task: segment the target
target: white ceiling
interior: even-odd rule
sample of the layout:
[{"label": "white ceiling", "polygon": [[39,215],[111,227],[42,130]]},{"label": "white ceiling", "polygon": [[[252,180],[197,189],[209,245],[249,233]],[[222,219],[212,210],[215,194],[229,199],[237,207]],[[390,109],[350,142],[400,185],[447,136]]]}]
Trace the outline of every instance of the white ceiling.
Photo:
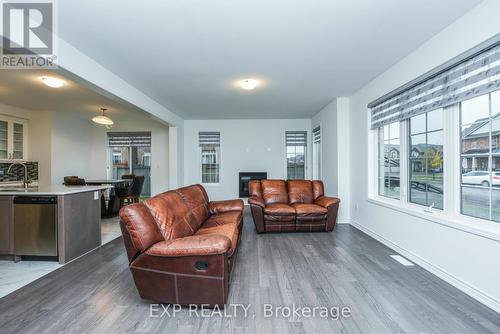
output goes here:
[{"label": "white ceiling", "polygon": [[[132,122],[146,118],[150,118],[149,114],[123,101],[119,101],[102,95],[102,94],[91,89],[85,85],[53,71],[43,70],[4,70],[0,72],[0,104],[4,104],[30,110],[43,110],[58,111],[68,113],[72,113],[79,118],[90,120],[94,116],[100,114],[100,108],[103,107],[109,109],[105,112],[116,122]],[[45,76],[49,76],[56,77],[65,81],[65,86],[56,89],[49,87],[42,83],[41,78]]]},{"label": "white ceiling", "polygon": [[[85,1],[59,1],[59,36],[169,109],[187,119],[251,118],[299,118],[312,116],[335,96],[348,96],[388,68],[480,2],[480,0],[261,0],[186,0],[178,1],[87,0]],[[251,92],[242,91],[235,86],[234,82],[250,77],[263,81],[262,86]]]}]

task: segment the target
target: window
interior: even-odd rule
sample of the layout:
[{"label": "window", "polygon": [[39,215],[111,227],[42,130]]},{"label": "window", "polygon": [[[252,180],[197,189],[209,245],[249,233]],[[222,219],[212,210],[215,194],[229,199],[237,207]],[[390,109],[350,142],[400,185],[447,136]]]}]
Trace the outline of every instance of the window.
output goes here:
[{"label": "window", "polygon": [[378,148],[379,184],[379,195],[397,199],[400,197],[400,122],[395,122],[379,128],[378,137],[379,142]]},{"label": "window", "polygon": [[321,134],[320,125],[313,130],[313,164],[312,168],[313,172],[313,179],[321,179]]},{"label": "window", "polygon": [[288,131],[285,133],[286,151],[287,175],[287,179],[305,179],[306,152],[307,142],[307,132],[295,131]]},{"label": "window", "polygon": [[[459,214],[500,223],[500,90],[462,101],[444,108],[440,108],[380,127],[376,130],[378,154],[378,180],[376,188],[378,195],[400,200],[403,207],[409,203],[441,209],[447,218],[453,218]],[[444,152],[451,152],[448,157]],[[445,201],[449,205],[445,208]]]},{"label": "window", "polygon": [[461,102],[460,111],[461,141],[461,212],[466,215],[500,222],[500,90],[492,93]]},{"label": "window", "polygon": [[437,109],[437,110],[409,118],[409,154],[410,158],[409,167],[409,202],[428,206],[432,205],[436,208],[443,209],[443,109]]},{"label": "window", "polygon": [[119,179],[124,175],[131,174],[145,177],[144,183],[141,196],[148,197],[151,195],[151,132],[108,132],[108,143],[111,165],[109,176],[114,179]]},{"label": "window", "polygon": [[[497,83],[500,78],[498,70],[500,55],[500,40],[495,40],[492,44],[484,43],[458,56],[395,90],[376,99],[368,104],[370,116],[370,144],[369,196],[383,205],[391,205],[432,220],[438,219],[446,225],[456,222],[468,230],[474,225],[488,233],[499,234],[498,226],[490,225],[500,221],[500,88]],[[419,209],[419,205],[442,209],[431,218],[425,212],[432,213],[432,209],[423,208]],[[393,198],[400,201],[385,200],[382,196]]]},{"label": "window", "polygon": [[201,160],[201,182],[205,184],[215,184],[219,183],[220,161],[220,132],[199,132],[200,162]]}]

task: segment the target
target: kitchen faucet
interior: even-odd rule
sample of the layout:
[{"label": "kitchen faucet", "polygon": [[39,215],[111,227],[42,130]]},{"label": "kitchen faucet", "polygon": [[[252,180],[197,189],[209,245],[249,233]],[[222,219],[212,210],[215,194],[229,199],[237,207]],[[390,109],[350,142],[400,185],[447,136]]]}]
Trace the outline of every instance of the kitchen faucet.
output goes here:
[{"label": "kitchen faucet", "polygon": [[28,186],[31,181],[28,180],[28,168],[26,164],[24,163],[15,162],[11,164],[10,164],[8,168],[6,173],[9,174],[10,174],[11,170],[14,165],[20,165],[24,167],[24,173],[23,184],[24,188],[28,188]]}]

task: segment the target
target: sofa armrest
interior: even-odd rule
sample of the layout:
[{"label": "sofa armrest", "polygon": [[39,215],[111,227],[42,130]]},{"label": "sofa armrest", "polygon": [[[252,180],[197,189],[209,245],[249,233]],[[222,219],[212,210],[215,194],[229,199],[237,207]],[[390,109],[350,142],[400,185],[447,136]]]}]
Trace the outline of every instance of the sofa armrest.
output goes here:
[{"label": "sofa armrest", "polygon": [[231,240],[226,236],[219,234],[215,234],[211,235],[196,235],[165,241],[158,242],[149,248],[145,253],[152,256],[167,257],[177,257],[203,255],[214,255],[227,253],[231,246]]},{"label": "sofa armrest", "polygon": [[215,214],[232,211],[243,211],[244,205],[243,201],[239,199],[233,199],[235,200],[215,201],[210,202],[208,206],[210,214]]},{"label": "sofa armrest", "polygon": [[250,196],[248,200],[248,203],[251,205],[255,205],[259,206],[263,208],[265,208],[265,204],[262,198],[255,196]]},{"label": "sofa armrest", "polygon": [[319,205],[325,208],[327,208],[331,206],[332,205],[340,203],[340,198],[322,196],[317,199],[316,198],[315,204]]},{"label": "sofa armrest", "polygon": [[327,220],[325,228],[326,231],[331,232],[334,228],[336,224],[339,207],[340,200],[339,198],[322,196],[317,199],[316,198],[315,204],[319,205],[325,208],[327,208],[328,212],[327,216]]},{"label": "sofa armrest", "polygon": [[263,199],[259,197],[255,196],[250,196],[248,200],[248,202],[250,205],[252,215],[255,227],[257,232],[260,233],[265,232],[264,213],[265,204]]}]

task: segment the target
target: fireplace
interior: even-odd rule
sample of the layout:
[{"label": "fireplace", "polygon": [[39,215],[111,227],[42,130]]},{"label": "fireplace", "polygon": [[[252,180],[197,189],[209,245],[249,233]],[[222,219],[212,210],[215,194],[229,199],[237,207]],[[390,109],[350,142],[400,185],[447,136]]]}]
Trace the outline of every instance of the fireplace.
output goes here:
[{"label": "fireplace", "polygon": [[267,177],[267,172],[240,172],[239,175],[239,197],[242,198],[247,198],[249,197],[248,188],[248,181],[251,180],[255,180],[253,179],[259,180],[266,179]]}]

